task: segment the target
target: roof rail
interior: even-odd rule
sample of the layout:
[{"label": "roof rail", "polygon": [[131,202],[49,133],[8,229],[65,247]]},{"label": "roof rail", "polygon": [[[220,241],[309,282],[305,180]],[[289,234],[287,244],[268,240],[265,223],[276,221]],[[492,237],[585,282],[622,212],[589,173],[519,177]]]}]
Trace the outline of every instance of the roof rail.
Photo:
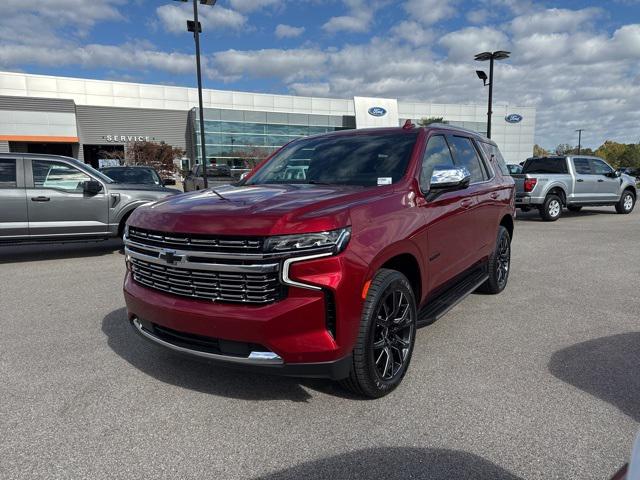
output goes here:
[{"label": "roof rail", "polygon": [[486,136],[477,131],[454,125],[442,123],[432,123],[426,126],[426,128],[434,127],[453,130],[462,131],[473,134],[482,138],[489,140]]}]

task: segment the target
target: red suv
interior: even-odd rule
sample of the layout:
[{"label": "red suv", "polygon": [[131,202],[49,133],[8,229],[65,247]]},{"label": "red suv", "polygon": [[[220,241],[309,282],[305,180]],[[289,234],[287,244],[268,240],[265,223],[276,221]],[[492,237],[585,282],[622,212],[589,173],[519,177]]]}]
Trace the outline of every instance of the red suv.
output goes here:
[{"label": "red suv", "polygon": [[409,124],[402,128],[352,130],[298,139],[284,146],[238,184],[177,196],[136,209],[129,219],[125,239],[127,272],[123,290],[133,328],[149,340],[179,352],[269,372],[302,377],[322,377],[337,380],[361,395],[379,398],[399,385],[408,368],[418,327],[429,324],[478,287],[489,293],[498,293],[506,287],[510,264],[510,245],[514,224],[514,183],[495,143],[473,132],[444,125],[419,128]]}]

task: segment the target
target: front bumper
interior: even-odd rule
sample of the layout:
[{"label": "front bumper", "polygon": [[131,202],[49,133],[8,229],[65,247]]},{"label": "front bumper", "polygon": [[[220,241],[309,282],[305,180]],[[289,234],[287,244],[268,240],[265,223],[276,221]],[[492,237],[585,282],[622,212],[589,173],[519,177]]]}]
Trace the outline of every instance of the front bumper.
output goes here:
[{"label": "front bumper", "polygon": [[[179,296],[147,287],[133,280],[131,272],[127,271],[124,284],[124,295],[130,321],[138,332],[149,340],[178,352],[245,368],[258,369],[285,375],[330,378],[334,379],[347,377],[351,353],[358,333],[363,301],[359,298],[366,267],[358,257],[347,252],[339,255],[296,263],[291,266],[290,272],[293,279],[319,287],[312,289],[289,286],[285,299],[266,304],[229,303]],[[202,355],[197,344],[182,344],[171,339],[160,338],[161,342],[154,338],[154,325],[180,335],[201,337],[213,341],[242,343],[259,347],[252,357],[251,350],[245,350],[240,359],[237,355]],[[134,323],[137,318],[141,326],[147,324],[150,328],[142,329]]]},{"label": "front bumper", "polygon": [[326,378],[334,380],[340,380],[348,377],[352,361],[351,354],[336,361],[309,363],[286,363],[276,354],[272,352],[251,351],[248,356],[242,356],[219,353],[213,353],[204,349],[194,347],[188,348],[184,343],[180,344],[172,342],[158,334],[151,323],[142,321],[136,317],[132,317],[131,324],[135,331],[149,341],[178,353],[195,357],[230,367],[237,367],[255,372],[287,376],[313,378]]}]

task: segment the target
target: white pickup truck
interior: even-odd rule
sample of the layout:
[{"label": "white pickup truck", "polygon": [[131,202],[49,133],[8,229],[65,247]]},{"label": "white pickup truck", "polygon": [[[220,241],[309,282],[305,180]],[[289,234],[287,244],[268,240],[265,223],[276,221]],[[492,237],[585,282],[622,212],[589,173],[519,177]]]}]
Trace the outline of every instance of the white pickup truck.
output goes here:
[{"label": "white pickup truck", "polygon": [[635,178],[614,169],[600,158],[587,156],[550,156],[528,158],[523,166],[522,174],[512,174],[516,185],[516,206],[524,212],[536,207],[545,221],[554,221],[560,218],[564,206],[571,211],[578,211],[584,206],[614,206],[619,214],[628,214],[633,210],[637,197],[636,183]]}]

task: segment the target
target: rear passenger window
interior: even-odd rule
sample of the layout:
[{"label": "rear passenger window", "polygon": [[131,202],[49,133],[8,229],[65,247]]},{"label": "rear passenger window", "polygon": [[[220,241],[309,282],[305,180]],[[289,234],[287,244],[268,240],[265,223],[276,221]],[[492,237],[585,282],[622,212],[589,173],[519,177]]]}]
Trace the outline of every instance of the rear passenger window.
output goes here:
[{"label": "rear passenger window", "polygon": [[488,158],[494,157],[495,162],[503,175],[507,176],[513,173],[509,169],[500,151],[497,146],[481,142],[479,143],[484,151],[487,159]]},{"label": "rear passenger window", "polygon": [[429,188],[432,175],[435,168],[443,169],[454,168],[454,166],[450,151],[444,136],[440,135],[434,135],[429,139],[423,160],[420,176],[420,186],[425,193]]},{"label": "rear passenger window", "polygon": [[8,159],[0,158],[0,188],[17,188],[16,163],[16,159]]},{"label": "rear passenger window", "polygon": [[453,155],[454,160],[457,167],[466,167],[471,175],[471,179],[470,183],[475,183],[483,181],[488,178],[487,174],[483,166],[476,150],[472,142],[469,138],[456,136],[449,137],[449,142]]},{"label": "rear passenger window", "polygon": [[575,169],[577,174],[585,175],[589,175],[592,173],[590,164],[589,159],[583,158],[574,158],[573,161]]}]

